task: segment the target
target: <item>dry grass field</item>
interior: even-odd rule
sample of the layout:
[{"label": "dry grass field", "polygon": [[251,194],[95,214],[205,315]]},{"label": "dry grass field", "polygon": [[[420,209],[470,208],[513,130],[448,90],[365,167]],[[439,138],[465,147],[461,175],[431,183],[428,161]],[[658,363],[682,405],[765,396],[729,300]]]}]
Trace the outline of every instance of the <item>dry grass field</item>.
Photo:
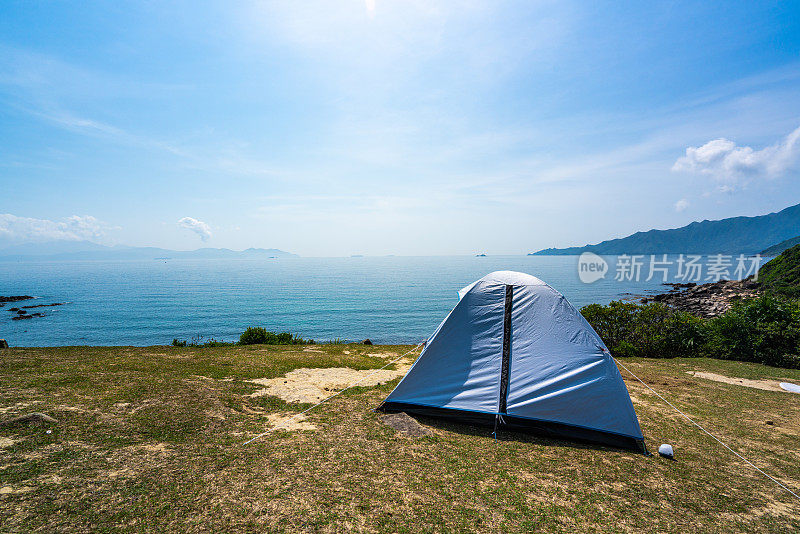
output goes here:
[{"label": "dry grass field", "polygon": [[[58,418],[58,424],[0,427],[0,532],[55,531],[283,531],[448,532],[452,531],[783,532],[800,530],[800,502],[704,435],[623,371],[649,447],[671,442],[676,449],[676,461],[596,446],[504,432],[495,441],[489,429],[419,418],[434,435],[410,439],[383,424],[373,411],[412,360],[401,362],[313,411],[286,430],[278,430],[245,447],[245,441],[349,382],[411,348],[400,346],[320,345],[194,348],[152,347],[87,347],[0,350],[0,421],[34,411]],[[800,490],[800,395],[721,381],[718,377],[773,383],[780,378],[800,383],[800,372],[751,364],[703,359],[625,360],[626,366],[758,466],[796,490]]]}]

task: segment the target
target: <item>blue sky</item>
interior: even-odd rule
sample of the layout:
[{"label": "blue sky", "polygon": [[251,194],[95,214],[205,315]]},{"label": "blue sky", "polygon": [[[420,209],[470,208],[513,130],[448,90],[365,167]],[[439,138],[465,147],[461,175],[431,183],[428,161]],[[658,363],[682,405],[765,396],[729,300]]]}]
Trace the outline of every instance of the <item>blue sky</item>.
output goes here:
[{"label": "blue sky", "polygon": [[328,0],[272,2],[2,2],[0,15],[0,245],[35,240],[85,238],[105,244],[152,245],[176,249],[274,247],[311,256],[363,254],[520,254],[551,246],[580,245],[651,228],[677,227],[697,220],[766,213],[800,202],[800,5],[794,2],[449,2]]}]

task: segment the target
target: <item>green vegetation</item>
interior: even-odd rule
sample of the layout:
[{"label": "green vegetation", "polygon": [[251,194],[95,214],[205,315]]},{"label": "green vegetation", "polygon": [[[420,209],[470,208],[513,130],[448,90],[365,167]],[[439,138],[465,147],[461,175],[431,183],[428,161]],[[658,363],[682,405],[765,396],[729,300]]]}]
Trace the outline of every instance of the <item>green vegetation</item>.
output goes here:
[{"label": "green vegetation", "polygon": [[[787,532],[800,530],[800,503],[686,421],[635,380],[627,382],[649,448],[671,442],[679,461],[505,431],[494,441],[490,429],[420,418],[435,435],[414,440],[397,434],[372,411],[398,382],[349,390],[308,414],[306,421],[317,429],[276,431],[245,447],[243,442],[269,427],[268,417],[290,416],[310,406],[251,394],[263,387],[247,380],[279,377],[296,368],[333,367],[374,370],[411,347],[351,345],[187,347],[83,347],[10,349],[0,352],[0,419],[37,410],[59,419],[49,435],[43,427],[0,428],[0,530],[11,532],[235,531],[240,532],[333,532],[351,530],[370,532]],[[748,388],[695,377],[688,373],[699,370],[737,378],[800,381],[800,371],[777,369],[757,364],[700,358],[630,359],[624,365],[758,466],[796,490],[800,479],[800,403],[789,393]]]},{"label": "green vegetation", "polygon": [[[316,344],[313,339],[305,339],[287,332],[279,333],[272,332],[260,327],[249,327],[240,335],[240,339],[238,345],[305,345]],[[221,347],[237,345],[237,342],[227,342],[211,338],[206,340],[201,334],[193,337],[190,341],[174,339],[171,344],[174,347]]]},{"label": "green vegetation", "polygon": [[698,356],[698,349],[704,344],[704,324],[702,320],[688,313],[678,311],[659,303],[652,303],[644,305],[618,301],[613,301],[607,306],[592,304],[582,308],[581,312],[601,337],[614,355],[659,358],[657,357]]},{"label": "green vegetation", "polygon": [[800,305],[797,301],[768,294],[737,302],[725,313],[712,319],[704,320],[684,312],[677,311],[661,303],[652,303],[644,305],[614,301],[607,306],[592,304],[581,309],[582,314],[598,333],[615,356],[633,356],[654,358],[677,357],[708,357],[731,360],[747,361],[788,368],[800,368]]},{"label": "green vegetation", "polygon": [[786,250],[800,244],[800,236],[796,236],[798,237],[791,238],[769,247],[761,251],[760,254],[762,256],[776,256],[780,254]]},{"label": "green vegetation", "polygon": [[762,286],[765,291],[779,295],[792,298],[800,298],[800,244],[786,250],[779,256],[773,259],[760,268],[758,275],[758,281]]},{"label": "green vegetation", "polygon": [[724,314],[709,320],[706,324],[707,342],[704,348],[705,353],[712,357],[731,360],[748,361],[789,368],[800,368],[800,303],[794,300],[781,298],[767,294],[756,298],[744,300],[736,303]]},{"label": "green vegetation", "polygon": [[269,331],[261,327],[248,327],[240,336],[239,345],[254,345],[258,344],[269,345],[297,345],[314,344],[314,340],[305,340],[288,332],[277,333]]}]

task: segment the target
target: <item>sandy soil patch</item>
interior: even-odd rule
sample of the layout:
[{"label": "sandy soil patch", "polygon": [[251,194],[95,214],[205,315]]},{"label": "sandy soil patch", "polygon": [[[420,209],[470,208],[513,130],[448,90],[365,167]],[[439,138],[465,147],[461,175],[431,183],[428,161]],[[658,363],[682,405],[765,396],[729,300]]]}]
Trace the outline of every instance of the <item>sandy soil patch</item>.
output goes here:
[{"label": "sandy soil patch", "polygon": [[17,403],[13,405],[5,407],[0,407],[0,414],[3,414],[14,411],[21,410],[36,403],[27,403],[21,402],[23,403]]},{"label": "sandy soil patch", "polygon": [[0,437],[0,449],[6,448],[11,446],[15,444],[17,442],[16,441],[10,438],[2,437]]},{"label": "sandy soil patch", "polygon": [[16,489],[11,486],[4,486],[0,488],[0,495],[15,494],[25,493],[33,490],[35,488],[28,486],[22,486]]},{"label": "sandy soil patch", "polygon": [[171,449],[164,443],[154,444],[142,445],[140,448],[143,450],[150,452],[164,453],[171,452]]},{"label": "sandy soil patch", "polygon": [[317,430],[317,426],[307,421],[306,415],[299,415],[292,420],[293,414],[268,414],[267,418],[272,428],[289,431],[304,430]]},{"label": "sandy soil patch", "polygon": [[697,378],[701,378],[724,383],[737,385],[764,390],[769,391],[773,391],[786,392],[779,385],[779,380],[758,380],[738,378],[729,377],[710,372],[688,371],[687,373]]},{"label": "sandy soil patch", "polygon": [[398,356],[398,354],[394,352],[386,352],[384,353],[368,353],[367,356],[385,358],[385,359],[394,358]]},{"label": "sandy soil patch", "polygon": [[407,364],[401,364],[397,369],[369,370],[357,370],[349,368],[300,368],[287,373],[284,377],[249,380],[264,387],[249,396],[256,397],[267,395],[278,397],[287,402],[302,403],[316,403],[336,392],[356,383],[361,387],[368,387],[383,384],[405,374],[411,366]]}]

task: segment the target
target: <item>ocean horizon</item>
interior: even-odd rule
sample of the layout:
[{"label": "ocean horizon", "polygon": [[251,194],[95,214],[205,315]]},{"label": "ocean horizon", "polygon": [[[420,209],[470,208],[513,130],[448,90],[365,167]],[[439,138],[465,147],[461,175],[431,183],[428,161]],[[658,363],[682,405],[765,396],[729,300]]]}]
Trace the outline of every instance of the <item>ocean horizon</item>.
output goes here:
[{"label": "ocean horizon", "polygon": [[[428,337],[458,301],[458,290],[494,270],[513,270],[535,275],[562,293],[576,307],[666,291],[660,275],[648,281],[646,265],[639,280],[616,281],[614,271],[592,283],[584,283],[578,278],[578,256],[432,256],[422,257],[390,256],[370,257],[189,260],[39,261],[0,263],[0,295],[32,295],[36,300],[5,305],[0,311],[0,336],[12,346],[120,345],[146,346],[170,344],[173,339],[235,341],[246,327],[257,325],[276,332],[286,331],[319,342],[339,339],[358,342],[368,338],[378,344],[416,343]],[[60,306],[36,308],[46,316],[14,321],[10,307],[63,302]],[[677,281],[671,274],[668,281]]]}]

